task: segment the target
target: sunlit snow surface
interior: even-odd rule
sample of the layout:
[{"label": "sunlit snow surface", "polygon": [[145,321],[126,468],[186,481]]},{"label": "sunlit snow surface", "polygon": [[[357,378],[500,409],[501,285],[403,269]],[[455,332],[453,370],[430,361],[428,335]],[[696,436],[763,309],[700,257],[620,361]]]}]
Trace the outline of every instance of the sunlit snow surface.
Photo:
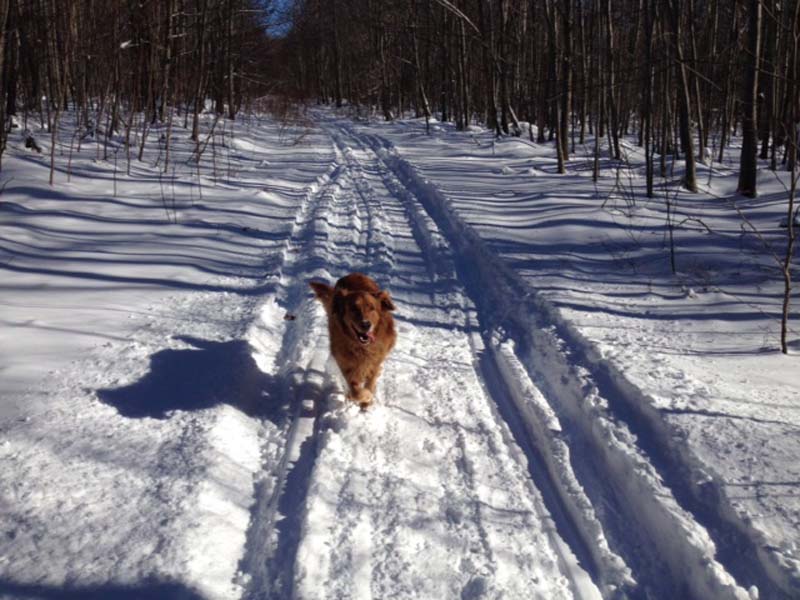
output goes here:
[{"label": "sunlit snow surface", "polygon": [[[670,274],[664,187],[646,200],[640,150],[626,146],[630,167],[602,160],[602,177],[592,183],[590,147],[578,145],[564,176],[557,175],[553,147],[435,123],[429,136],[422,122],[367,123],[320,111],[289,127],[261,117],[225,124],[225,136],[206,148],[198,173],[187,132],[177,127],[168,169],[157,129],[150,133],[143,163],[113,142],[106,162],[90,138],[74,156],[68,183],[68,143],[58,153],[54,187],[47,186],[49,156],[32,154],[13,136],[3,160],[0,212],[0,597],[189,598],[502,598],[694,597],[793,597],[799,588],[800,374],[795,319],[790,357],[776,353],[780,279],[759,238],[746,232],[729,198],[736,184],[734,147],[728,163],[699,168],[704,194],[677,193],[677,168],[666,188],[675,208],[677,275]],[[344,402],[335,365],[328,358],[325,316],[308,291],[309,278],[332,279],[362,269],[393,292],[400,339],[379,383],[377,404],[365,414]],[[759,200],[736,199],[736,207],[779,249],[785,198],[781,182],[764,170]],[[49,136],[38,134],[46,153]]]}]

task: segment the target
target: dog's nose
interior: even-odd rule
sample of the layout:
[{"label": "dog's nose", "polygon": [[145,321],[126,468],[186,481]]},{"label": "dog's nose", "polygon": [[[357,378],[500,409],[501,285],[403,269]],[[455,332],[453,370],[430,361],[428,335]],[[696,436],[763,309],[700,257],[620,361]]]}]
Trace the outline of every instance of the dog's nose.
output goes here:
[{"label": "dog's nose", "polygon": [[370,328],[372,324],[369,320],[363,320],[361,323],[362,328],[365,329],[365,330]]}]

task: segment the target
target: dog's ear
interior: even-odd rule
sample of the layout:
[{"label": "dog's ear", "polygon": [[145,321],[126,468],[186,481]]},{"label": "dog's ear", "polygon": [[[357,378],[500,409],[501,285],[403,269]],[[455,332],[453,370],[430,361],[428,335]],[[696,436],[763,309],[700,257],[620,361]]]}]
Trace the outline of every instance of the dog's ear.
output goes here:
[{"label": "dog's ear", "polygon": [[389,311],[395,311],[395,306],[388,291],[385,290],[378,293],[374,294],[377,299],[380,300],[382,308]]},{"label": "dog's ear", "polygon": [[320,282],[312,281],[308,283],[313,290],[317,299],[321,301],[324,305],[330,303],[333,297],[334,289],[330,286]]}]

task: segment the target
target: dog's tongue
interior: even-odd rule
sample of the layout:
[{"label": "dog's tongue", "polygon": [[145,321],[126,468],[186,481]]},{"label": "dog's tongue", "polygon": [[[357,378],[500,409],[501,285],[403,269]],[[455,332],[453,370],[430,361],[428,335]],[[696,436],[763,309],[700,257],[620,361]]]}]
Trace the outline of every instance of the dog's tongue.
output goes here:
[{"label": "dog's tongue", "polygon": [[375,336],[373,332],[371,331],[370,330],[367,334],[367,336],[370,342],[374,342],[375,340]]}]

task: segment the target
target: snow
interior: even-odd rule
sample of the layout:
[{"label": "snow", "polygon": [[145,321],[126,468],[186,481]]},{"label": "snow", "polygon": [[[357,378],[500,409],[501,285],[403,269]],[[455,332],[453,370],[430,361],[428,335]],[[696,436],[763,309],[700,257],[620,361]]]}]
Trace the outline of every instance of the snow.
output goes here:
[{"label": "snow", "polygon": [[[122,140],[112,139],[110,160],[102,160],[103,147],[88,139],[67,173],[68,148],[57,149],[56,186],[47,186],[50,135],[32,130],[45,152],[35,155],[12,133],[0,181],[0,266],[3,270],[0,330],[0,597],[359,598],[791,598],[800,592],[798,453],[800,445],[800,375],[794,322],[790,356],[776,352],[780,278],[763,242],[780,246],[786,181],[763,171],[759,200],[732,199],[736,147],[726,162],[697,167],[705,191],[695,196],[676,191],[677,169],[667,191],[675,210],[678,273],[670,273],[664,188],[654,200],[644,198],[640,150],[626,141],[627,164],[618,169],[604,157],[599,182],[591,182],[591,143],[579,148],[558,176],[554,148],[472,127],[464,133],[438,121],[426,136],[424,119],[369,123],[317,109],[308,122],[280,123],[263,116],[220,125],[198,168],[190,158],[195,145],[179,127],[166,171],[158,126],[150,133],[144,161],[127,164]],[[376,405],[365,413],[344,400],[338,367],[330,360],[324,312],[306,287],[311,278],[331,281],[354,269],[365,271],[393,293],[399,339],[379,382]]]},{"label": "snow", "polygon": [[[466,256],[463,272],[478,270],[479,295],[502,281],[535,299],[528,316],[509,318],[501,292],[487,301],[486,320],[523,329],[545,325],[555,326],[556,339],[533,345],[531,353],[543,378],[552,377],[553,365],[540,358],[558,341],[608,384],[610,418],[626,420],[640,438],[641,446],[652,445],[660,476],[672,476],[681,502],[726,542],[735,531],[738,544],[748,539],[762,560],[758,567],[726,558],[738,575],[761,568],[790,596],[798,588],[798,563],[792,545],[797,537],[799,507],[788,490],[797,478],[797,413],[800,385],[795,354],[785,357],[776,352],[781,283],[774,263],[755,235],[742,235],[741,216],[719,197],[733,192],[737,181],[731,168],[724,178],[701,173],[714,195],[679,198],[679,219],[690,217],[709,224],[712,234],[691,221],[677,232],[679,275],[670,276],[664,241],[664,200],[646,201],[642,177],[634,177],[635,201],[618,192],[602,203],[617,185],[609,180],[596,187],[577,178],[591,169],[588,153],[570,161],[565,181],[501,178],[509,166],[520,169],[534,161],[545,173],[555,173],[554,149],[514,139],[498,140],[492,150],[455,131],[432,139],[406,125],[360,127],[408,185],[414,188],[454,245],[460,244]],[[778,218],[785,204],[788,173],[780,183],[768,172],[762,175],[762,198],[736,204],[770,244],[779,245]],[[776,495],[762,490],[777,483]],[[704,482],[693,486],[692,477]]]}]

